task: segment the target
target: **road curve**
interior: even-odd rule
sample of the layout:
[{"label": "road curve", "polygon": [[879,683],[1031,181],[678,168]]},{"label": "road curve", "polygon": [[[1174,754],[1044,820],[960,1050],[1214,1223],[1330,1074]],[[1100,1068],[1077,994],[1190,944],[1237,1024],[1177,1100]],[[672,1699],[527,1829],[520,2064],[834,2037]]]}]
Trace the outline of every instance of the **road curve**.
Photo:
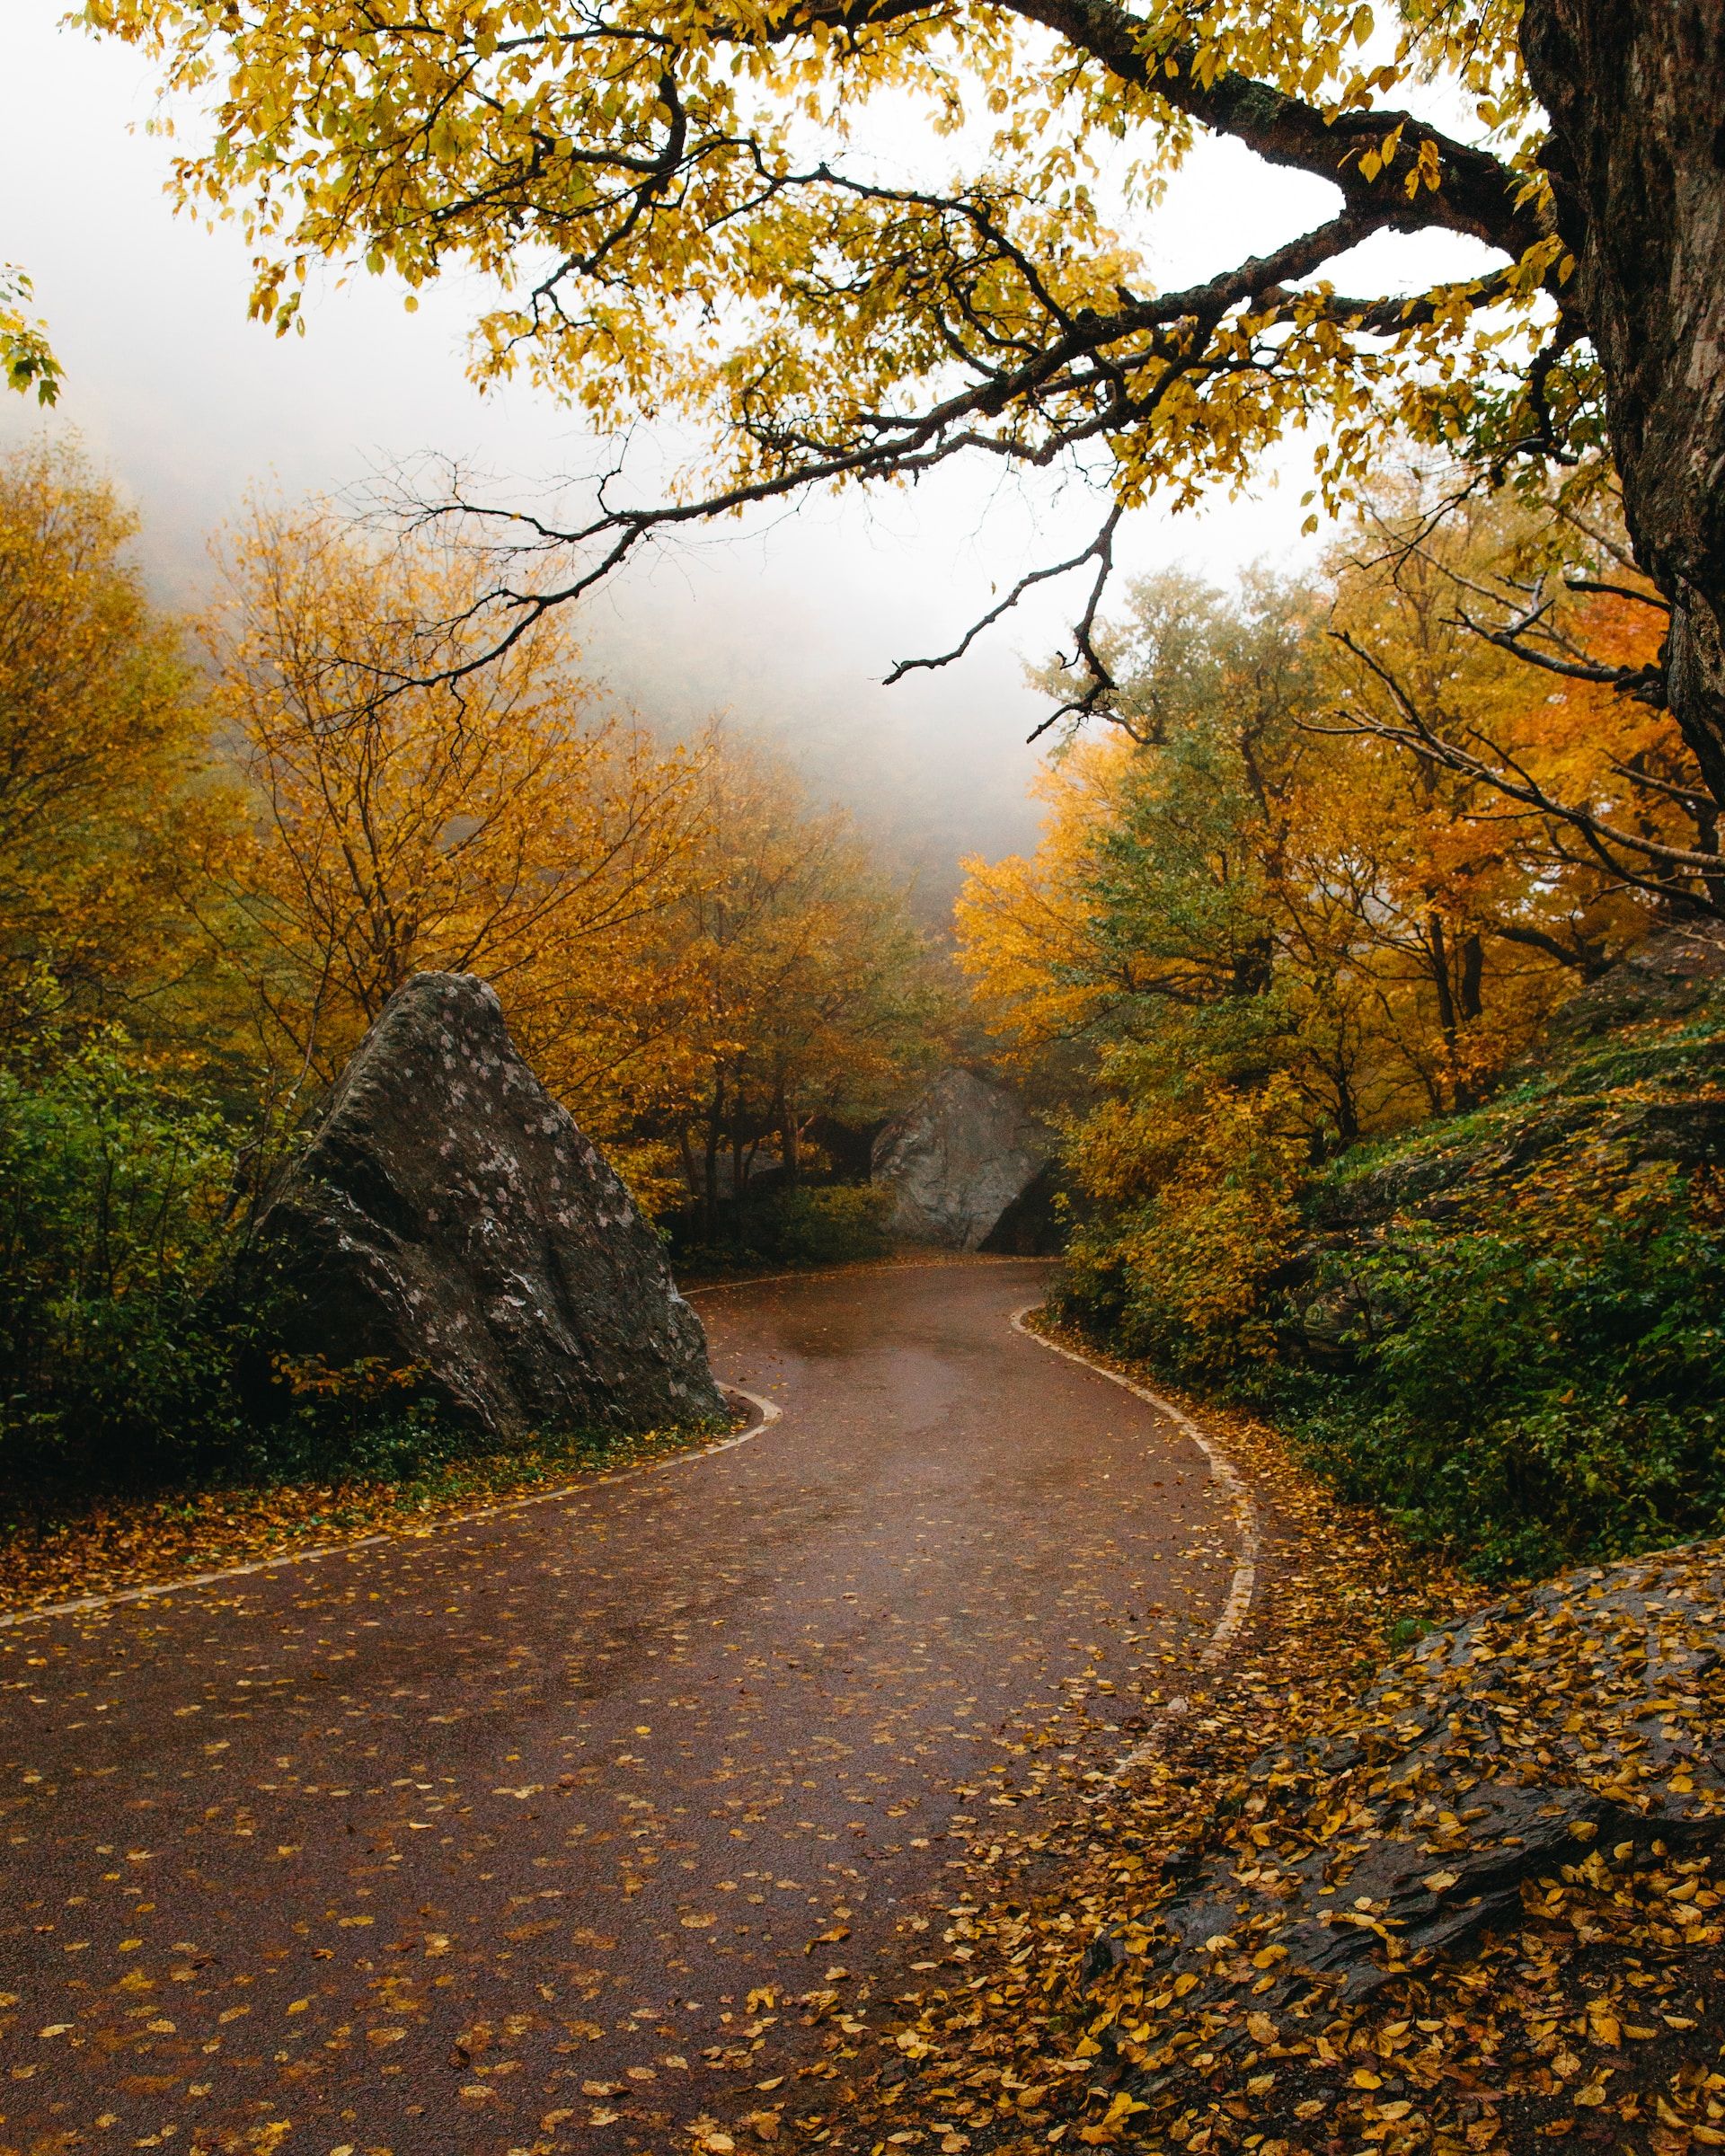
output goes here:
[{"label": "road curve", "polygon": [[1195,1443],[1153,1408],[1011,1329],[1045,1275],[1032,1260],[881,1268],[710,1291],[701,1299],[721,1374],[778,1403],[783,1418],[748,1445],[586,1487],[564,1498],[155,1600],[21,1625],[0,1638],[0,2156],[136,2148],[296,2156],[544,2156],[565,2149],[669,2151],[700,2114],[817,2111],[827,2064],[796,2000],[822,1988],[863,2011],[907,1981],[939,1929],[942,1875],[976,1824],[1035,1803],[1054,1760],[1105,1767],[1142,1736],[1146,1710],[1222,1621],[1234,1570],[1233,1510]]}]

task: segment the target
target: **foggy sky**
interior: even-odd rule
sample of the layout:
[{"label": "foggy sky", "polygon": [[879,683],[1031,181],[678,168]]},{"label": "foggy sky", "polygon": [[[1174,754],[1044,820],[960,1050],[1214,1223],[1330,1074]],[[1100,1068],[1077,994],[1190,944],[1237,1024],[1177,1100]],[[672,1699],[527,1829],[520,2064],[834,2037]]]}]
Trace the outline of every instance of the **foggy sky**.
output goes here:
[{"label": "foggy sky", "polygon": [[[245,319],[249,256],[241,234],[174,216],[162,191],[172,149],[143,130],[155,107],[148,67],[132,52],[58,25],[63,0],[6,0],[8,67],[0,87],[0,254],[30,272],[68,380],[50,430],[74,433],[137,503],[146,566],[165,603],[193,602],[208,576],[208,539],[253,490],[341,493],[430,449],[488,471],[497,499],[522,499],[556,475],[592,472],[602,455],[549,397],[513,385],[480,395],[463,376],[463,339],[478,296],[449,278],[410,316],[386,280],[324,281],[307,301],[308,334],[282,340]],[[961,853],[1012,851],[1033,841],[1036,817],[1023,792],[1037,759],[1022,739],[1046,709],[1022,675],[1062,642],[1075,585],[1054,588],[953,667],[884,689],[880,680],[897,658],[947,649],[1013,578],[1083,546],[1099,517],[1097,498],[1082,488],[1003,486],[993,473],[948,471],[914,490],[782,510],[753,530],[674,545],[632,567],[586,606],[578,627],[588,665],[615,697],[673,731],[722,712],[791,747],[816,791],[852,807],[916,873],[924,905],[945,903]],[[1316,221],[1332,196],[1320,182],[1264,170],[1234,145],[1211,144],[1156,221],[1152,264],[1164,286],[1201,274]],[[1303,463],[1290,455],[1285,483],[1178,518],[1150,508],[1128,526],[1120,552],[1129,571],[1178,561],[1223,580],[1251,560],[1296,556]],[[0,444],[42,426],[32,402],[0,399]],[[1402,284],[1464,266],[1402,243]]]}]

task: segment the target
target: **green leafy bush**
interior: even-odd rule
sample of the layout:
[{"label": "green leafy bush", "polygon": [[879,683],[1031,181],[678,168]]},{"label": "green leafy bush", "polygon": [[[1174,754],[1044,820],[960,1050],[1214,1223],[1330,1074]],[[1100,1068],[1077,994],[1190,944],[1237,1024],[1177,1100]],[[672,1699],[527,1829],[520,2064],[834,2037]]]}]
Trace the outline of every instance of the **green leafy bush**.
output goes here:
[{"label": "green leafy bush", "polygon": [[744,1203],[727,1207],[721,1216],[719,1237],[713,1242],[694,1244],[679,1252],[679,1269],[696,1271],[768,1265],[809,1268],[859,1261],[884,1254],[889,1247],[885,1228],[893,1204],[889,1193],[871,1186],[833,1185],[783,1188],[751,1195]]},{"label": "green leafy bush", "polygon": [[759,1238],[764,1252],[790,1264],[815,1266],[862,1259],[881,1254],[887,1247],[885,1228],[893,1204],[889,1192],[869,1186],[834,1186],[783,1191],[767,1201]]},{"label": "green leafy bush", "polygon": [[[413,1481],[497,1446],[439,1416],[406,1374],[363,1367],[319,1374],[271,1370],[266,1312],[234,1301],[230,1265],[242,1227],[233,1197],[239,1133],[198,1087],[153,1071],[114,1033],[40,1071],[0,1071],[0,1527],[75,1508],[86,1497],[174,1487],[324,1479]],[[601,1455],[612,1441],[603,1433],[556,1432],[543,1436],[562,1459]]]},{"label": "green leafy bush", "polygon": [[1344,1335],[1352,1366],[1322,1377],[1287,1373],[1267,1390],[1279,1393],[1290,1429],[1348,1494],[1387,1505],[1420,1538],[1455,1544],[1486,1575],[1544,1572],[1568,1561],[1626,1554],[1715,1530],[1725,1511],[1725,1217],[1712,1174],[1658,1163],[1621,1175],[1566,1176],[1553,1165],[1491,1212],[1445,1223],[1398,1223],[1371,1254],[1349,1262],[1345,1287],[1356,1314]]},{"label": "green leafy bush", "polygon": [[[1725,1519],[1725,1183],[1717,1166],[1721,1022],[1706,1016],[1581,1043],[1482,1109],[1439,1119],[1260,1188],[1232,1156],[1214,1193],[1199,1171],[1221,1138],[1192,1132],[1175,1160],[1128,1166],[1120,1188],[1152,1193],[1123,1204],[1108,1187],[1074,1238],[1057,1298],[1066,1316],[1183,1380],[1267,1413],[1348,1497],[1389,1509],[1410,1533],[1487,1577],[1536,1574],[1718,1532]],[[1225,1100],[1212,1113],[1217,1134],[1229,1127]]]},{"label": "green leafy bush", "polygon": [[208,1297],[227,1254],[234,1134],[220,1113],[195,1091],[135,1065],[118,1036],[91,1043],[44,1074],[0,1071],[0,1355],[7,1374],[0,1403],[0,1455],[8,1482],[47,1479],[149,1480],[231,1430],[235,1409],[229,1381],[229,1343],[211,1320]]}]

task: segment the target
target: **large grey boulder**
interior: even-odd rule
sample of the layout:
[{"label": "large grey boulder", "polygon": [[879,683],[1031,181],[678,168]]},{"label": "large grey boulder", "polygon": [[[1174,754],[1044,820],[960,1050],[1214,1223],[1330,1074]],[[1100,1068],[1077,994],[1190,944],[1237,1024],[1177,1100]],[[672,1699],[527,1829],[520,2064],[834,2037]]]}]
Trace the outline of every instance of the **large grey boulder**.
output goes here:
[{"label": "large grey boulder", "polygon": [[536,1430],[646,1428],[721,1412],[700,1321],[677,1291],[652,1235],[615,1173],[537,1079],[510,1040],[495,991],[473,976],[434,973],[412,977],[391,999],[338,1081],[305,1149],[285,1173],[259,1219],[248,1261],[254,1287],[267,1288],[266,1321],[274,1347],[340,1370],[365,1358],[418,1374],[418,1388],[458,1421],[504,1439]]},{"label": "large grey boulder", "polygon": [[999,1233],[1013,1208],[1031,1192],[1048,1167],[1052,1148],[1048,1134],[1009,1089],[967,1070],[943,1073],[904,1115],[887,1126],[874,1142],[871,1162],[871,1180],[891,1191],[895,1204],[887,1232],[901,1239],[968,1250],[979,1250]]}]

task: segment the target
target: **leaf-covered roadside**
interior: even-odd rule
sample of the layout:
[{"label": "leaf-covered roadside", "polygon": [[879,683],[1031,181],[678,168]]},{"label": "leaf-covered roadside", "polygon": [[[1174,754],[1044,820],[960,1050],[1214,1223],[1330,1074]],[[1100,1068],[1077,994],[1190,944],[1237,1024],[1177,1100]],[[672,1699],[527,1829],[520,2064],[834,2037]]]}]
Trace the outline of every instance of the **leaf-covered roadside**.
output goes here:
[{"label": "leaf-covered roadside", "polygon": [[536,1438],[510,1449],[420,1461],[397,1479],[369,1477],[332,1481],[243,1485],[103,1502],[37,1530],[20,1521],[0,1534],[0,1612],[23,1611],[76,1598],[169,1583],[184,1576],[344,1544],[377,1533],[425,1532],[468,1515],[482,1502],[545,1496],[579,1477],[603,1475],[669,1458],[725,1435],[724,1430],[698,1426],[670,1430]]},{"label": "leaf-covered roadside", "polygon": [[[1154,1754],[1014,1841],[972,1845],[968,1892],[952,1899],[945,1966],[872,2057],[859,2058],[859,2110],[835,2146],[1027,2153],[1059,2144],[1188,2152],[1521,2151],[1570,2137],[1668,2155],[1725,2143],[1719,1863],[1708,1848],[1725,1795],[1707,1754],[1725,1711],[1712,1639],[1721,1623],[1718,1546],[1569,1579],[1478,1613],[1478,1590],[1411,1559],[1405,1544],[1298,1471],[1270,1431],[1210,1412],[1272,1514],[1269,1571],[1254,1625],[1216,1683],[1165,1727]],[[1367,1672],[1422,1618],[1445,1623],[1367,1691]],[[1397,1945],[1441,1918],[1450,1940],[1436,1953]]]},{"label": "leaf-covered roadside", "polygon": [[[1146,1693],[1146,1728],[1122,1727],[1128,1747],[1155,1741],[1156,1749],[1126,1781],[1113,1780],[1089,1748],[1066,1758],[1002,1752],[990,1776],[991,1798],[949,1902],[942,1940],[933,1929],[913,1943],[940,1962],[878,2041],[854,2030],[848,2099],[808,2130],[836,2149],[1024,2150],[1074,2141],[1080,2127],[1105,2115],[1118,2091],[1086,2026],[1092,2010],[1079,1981],[1092,1941],[1125,1913],[1146,1907],[1159,1895],[1163,1857],[1197,1842],[1231,1778],[1287,1730],[1316,1727],[1361,1687],[1389,1640],[1477,1605],[1482,1591],[1411,1552],[1374,1511],[1341,1505],[1262,1424],[1206,1406],[1202,1418],[1252,1484],[1262,1517],[1266,1557],[1252,1617],[1227,1664],[1207,1677],[1196,1668],[1199,1646],[1163,1668]],[[1038,1323],[1093,1362],[1128,1371],[1075,1334]],[[749,2146],[747,2130],[731,2130],[738,2147]]]}]

